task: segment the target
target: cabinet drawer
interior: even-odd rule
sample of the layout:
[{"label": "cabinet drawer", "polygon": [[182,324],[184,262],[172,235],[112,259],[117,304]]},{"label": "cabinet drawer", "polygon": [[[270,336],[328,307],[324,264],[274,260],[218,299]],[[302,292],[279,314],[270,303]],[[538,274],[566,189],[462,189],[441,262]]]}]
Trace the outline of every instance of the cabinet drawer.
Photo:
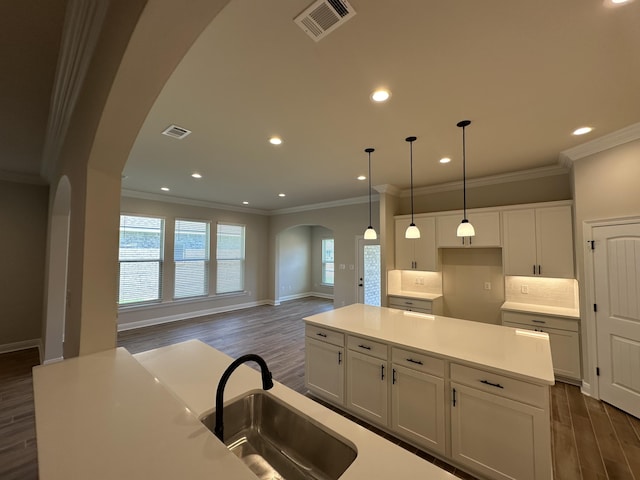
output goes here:
[{"label": "cabinet drawer", "polygon": [[381,359],[386,360],[388,357],[388,349],[386,344],[355,336],[348,335],[348,349],[355,351]]},{"label": "cabinet drawer", "polygon": [[340,332],[309,324],[307,324],[305,328],[306,336],[312,338],[332,344],[338,346],[344,346],[344,334]]},{"label": "cabinet drawer", "polygon": [[579,329],[578,320],[543,315],[535,313],[521,313],[517,312],[503,311],[502,314],[503,325],[505,322],[516,323],[533,327],[546,328],[550,328],[569,331],[578,332]]},{"label": "cabinet drawer", "polygon": [[445,367],[445,361],[428,355],[394,347],[392,349],[392,363],[423,372],[432,374],[440,377],[444,377]]},{"label": "cabinet drawer", "polygon": [[399,297],[389,296],[388,300],[390,308],[393,308],[406,310],[419,311],[423,313],[432,313],[432,301],[430,300],[408,298],[406,297]]},{"label": "cabinet drawer", "polygon": [[451,363],[451,380],[470,386],[477,389],[501,396],[544,408],[548,408],[548,387],[533,384],[501,375],[470,367]]}]

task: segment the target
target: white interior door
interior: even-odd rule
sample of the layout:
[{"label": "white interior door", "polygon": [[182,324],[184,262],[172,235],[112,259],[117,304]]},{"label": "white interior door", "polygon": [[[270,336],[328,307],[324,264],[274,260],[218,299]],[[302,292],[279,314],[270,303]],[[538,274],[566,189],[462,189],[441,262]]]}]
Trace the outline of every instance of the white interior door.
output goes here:
[{"label": "white interior door", "polygon": [[365,240],[360,237],[357,242],[358,246],[358,303],[377,306],[381,306],[381,288],[380,245],[379,240]]},{"label": "white interior door", "polygon": [[618,407],[635,416],[640,418],[640,224],[627,224],[597,227],[593,229],[595,242],[594,261],[597,342],[600,398]]}]

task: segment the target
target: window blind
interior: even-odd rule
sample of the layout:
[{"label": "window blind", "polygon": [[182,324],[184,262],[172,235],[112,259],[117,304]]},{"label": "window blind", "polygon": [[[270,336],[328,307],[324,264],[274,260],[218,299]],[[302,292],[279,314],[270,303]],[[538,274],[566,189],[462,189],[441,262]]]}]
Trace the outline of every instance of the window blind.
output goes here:
[{"label": "window blind", "polygon": [[175,279],[174,298],[184,298],[207,295],[209,281],[209,249],[210,239],[208,222],[191,221],[176,219],[175,224],[174,247]]},{"label": "window blind", "polygon": [[220,224],[217,227],[216,262],[216,293],[226,293],[244,291],[245,236],[245,226],[241,225]]},{"label": "window blind", "polygon": [[160,218],[120,215],[119,265],[119,294],[118,301],[119,305],[156,301],[161,300],[162,288],[162,272],[164,220]]}]

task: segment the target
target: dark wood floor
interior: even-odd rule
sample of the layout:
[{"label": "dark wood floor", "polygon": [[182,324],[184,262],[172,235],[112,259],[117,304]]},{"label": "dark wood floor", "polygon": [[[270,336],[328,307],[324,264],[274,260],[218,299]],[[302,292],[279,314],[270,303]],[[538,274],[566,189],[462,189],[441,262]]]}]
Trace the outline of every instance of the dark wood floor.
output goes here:
[{"label": "dark wood floor", "polygon": [[[277,307],[264,306],[119,333],[118,344],[135,353],[186,340],[196,338],[234,357],[250,352],[262,355],[269,365],[275,379],[300,393],[304,393],[304,330],[302,317],[332,309],[332,302],[315,297],[287,302]],[[582,395],[577,387],[558,382],[552,389],[552,430],[554,474],[556,480],[603,479],[640,480],[640,420],[604,403]],[[33,395],[31,369],[39,361],[36,349],[0,355],[0,480],[25,480],[37,478],[37,455],[35,441]],[[368,428],[462,478],[474,478],[373,427]],[[365,424],[350,416],[345,415],[359,423]]]}]

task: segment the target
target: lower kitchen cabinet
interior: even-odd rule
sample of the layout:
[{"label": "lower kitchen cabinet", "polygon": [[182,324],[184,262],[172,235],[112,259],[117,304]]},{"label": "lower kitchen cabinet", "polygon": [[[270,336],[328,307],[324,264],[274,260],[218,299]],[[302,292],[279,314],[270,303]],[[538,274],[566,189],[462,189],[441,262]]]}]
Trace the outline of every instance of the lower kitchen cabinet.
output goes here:
[{"label": "lower kitchen cabinet", "polygon": [[321,334],[320,338],[335,340],[330,337],[344,338],[342,333],[327,331],[310,332],[307,327],[307,337],[305,341],[306,354],[305,371],[305,386],[314,393],[337,405],[344,405],[345,401],[344,389],[345,381],[344,347],[310,337],[308,336]]},{"label": "lower kitchen cabinet", "polygon": [[399,309],[407,311],[413,311],[421,313],[438,315],[442,315],[442,298],[440,297],[433,300],[421,299],[417,299],[413,297],[408,297],[393,295],[388,295],[388,304],[389,308]]},{"label": "lower kitchen cabinet", "polygon": [[483,475],[494,479],[547,480],[552,479],[551,447],[549,416],[549,389],[544,387],[479,369],[456,364],[451,364],[451,456],[453,460]]},{"label": "lower kitchen cabinet", "polygon": [[526,313],[502,311],[502,325],[517,328],[543,332],[549,334],[549,339],[555,376],[559,379],[569,380],[573,383],[580,381],[581,376],[579,324],[577,319],[550,316],[533,313]]},{"label": "lower kitchen cabinet", "polygon": [[391,400],[392,414],[391,428],[401,436],[417,444],[437,453],[444,455],[446,451],[445,428],[445,394],[444,379],[393,363],[392,368],[392,396]]},{"label": "lower kitchen cabinet", "polygon": [[[347,353],[347,391],[346,406],[355,414],[382,426],[388,426],[388,387],[389,383],[387,377],[389,373],[387,360],[349,349]],[[364,342],[359,344],[367,346]]]}]

